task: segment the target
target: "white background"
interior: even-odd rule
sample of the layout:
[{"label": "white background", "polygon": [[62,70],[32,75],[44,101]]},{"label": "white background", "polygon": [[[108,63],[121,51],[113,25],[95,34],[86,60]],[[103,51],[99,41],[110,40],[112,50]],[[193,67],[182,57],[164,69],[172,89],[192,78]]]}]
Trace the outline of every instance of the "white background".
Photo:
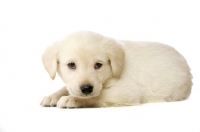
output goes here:
[{"label": "white background", "polygon": [[[101,0],[97,1],[93,0],[66,0],[61,1],[57,0],[53,1],[49,0],[18,0],[14,1],[8,0],[1,0],[0,3],[0,132],[41,132],[84,131],[119,131],[129,132],[150,131],[159,132],[163,131],[172,132],[200,132],[200,74],[200,1],[196,0],[176,0],[172,1],[168,0],[150,0],[146,1],[142,0]],[[73,109],[43,108],[39,104],[44,95],[48,95],[62,87],[63,83],[58,76],[53,82],[44,69],[41,60],[42,53],[48,45],[70,33],[80,30],[90,30],[117,39],[122,39],[163,42],[176,48],[186,59],[191,68],[194,77],[193,81],[194,83],[192,93],[189,99],[181,102],[145,104],[144,105],[118,108]]]}]

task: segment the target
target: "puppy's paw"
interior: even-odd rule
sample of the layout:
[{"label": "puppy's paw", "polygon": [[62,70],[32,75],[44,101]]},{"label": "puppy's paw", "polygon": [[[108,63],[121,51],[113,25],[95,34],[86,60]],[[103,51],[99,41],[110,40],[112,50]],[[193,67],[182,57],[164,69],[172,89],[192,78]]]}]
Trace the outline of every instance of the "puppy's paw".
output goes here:
[{"label": "puppy's paw", "polygon": [[41,105],[45,107],[55,107],[59,99],[59,97],[53,96],[47,96],[45,97],[44,97],[40,104]]},{"label": "puppy's paw", "polygon": [[65,96],[61,97],[57,104],[57,107],[62,108],[79,108],[80,107],[80,103],[78,99],[70,96]]}]

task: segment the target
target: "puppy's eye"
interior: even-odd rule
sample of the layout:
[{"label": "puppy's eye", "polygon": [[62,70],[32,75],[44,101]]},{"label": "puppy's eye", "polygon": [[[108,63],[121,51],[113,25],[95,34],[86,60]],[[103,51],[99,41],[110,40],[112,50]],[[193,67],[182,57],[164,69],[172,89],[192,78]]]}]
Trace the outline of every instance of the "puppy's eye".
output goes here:
[{"label": "puppy's eye", "polygon": [[94,66],[95,69],[98,69],[102,67],[102,64],[100,63],[96,63]]},{"label": "puppy's eye", "polygon": [[76,67],[75,63],[72,62],[67,64],[70,69],[75,69]]}]

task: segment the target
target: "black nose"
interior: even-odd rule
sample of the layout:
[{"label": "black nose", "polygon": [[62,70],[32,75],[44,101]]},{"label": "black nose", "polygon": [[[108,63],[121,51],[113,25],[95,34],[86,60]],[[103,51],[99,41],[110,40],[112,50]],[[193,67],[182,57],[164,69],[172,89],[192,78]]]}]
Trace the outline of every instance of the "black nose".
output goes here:
[{"label": "black nose", "polygon": [[93,86],[89,85],[82,85],[81,88],[82,93],[86,94],[86,95],[91,93],[93,90]]}]

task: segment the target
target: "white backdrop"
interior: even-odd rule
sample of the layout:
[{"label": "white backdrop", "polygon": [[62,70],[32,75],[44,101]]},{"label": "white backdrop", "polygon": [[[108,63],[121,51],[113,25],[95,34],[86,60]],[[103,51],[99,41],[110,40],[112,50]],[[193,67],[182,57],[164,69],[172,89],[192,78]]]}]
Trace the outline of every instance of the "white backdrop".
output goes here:
[{"label": "white backdrop", "polygon": [[[95,0],[65,0],[61,1],[57,0],[35,0],[31,1],[25,0],[1,0],[0,3],[0,97],[0,132],[27,132],[31,131],[35,132],[66,131],[133,131],[153,131],[200,132],[200,102],[200,74],[200,1],[196,0],[176,0],[172,1],[166,0],[151,0],[147,1],[141,0],[103,0],[99,1]],[[45,108],[38,106],[43,97],[57,90],[63,86],[62,81],[57,77],[53,82],[44,69],[41,60],[42,53],[48,45],[70,33],[79,30],[90,30],[111,37],[118,39],[122,39],[163,42],[176,48],[187,60],[192,70],[194,84],[191,96],[188,100],[182,102],[168,103],[157,103],[138,106],[118,108],[92,109],[72,109]]]}]

